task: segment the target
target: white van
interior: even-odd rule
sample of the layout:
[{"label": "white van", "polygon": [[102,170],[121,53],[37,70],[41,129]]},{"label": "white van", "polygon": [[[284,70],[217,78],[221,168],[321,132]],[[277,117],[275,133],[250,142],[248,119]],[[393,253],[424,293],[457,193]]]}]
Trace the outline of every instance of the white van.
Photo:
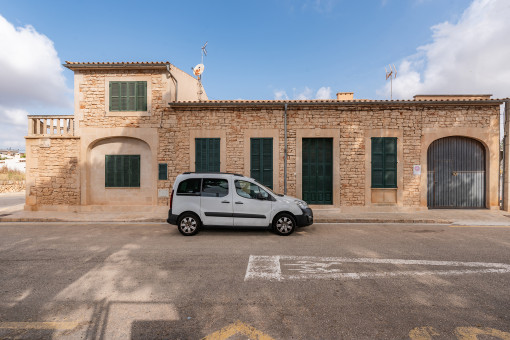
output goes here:
[{"label": "white van", "polygon": [[298,227],[307,226],[313,224],[313,212],[304,201],[292,197],[277,194],[253,179],[238,174],[224,173],[193,173],[187,172],[177,176],[170,198],[170,206],[167,223],[177,225],[178,229],[183,235],[190,236],[198,233],[202,226],[246,226],[272,228],[278,235],[290,235]]}]

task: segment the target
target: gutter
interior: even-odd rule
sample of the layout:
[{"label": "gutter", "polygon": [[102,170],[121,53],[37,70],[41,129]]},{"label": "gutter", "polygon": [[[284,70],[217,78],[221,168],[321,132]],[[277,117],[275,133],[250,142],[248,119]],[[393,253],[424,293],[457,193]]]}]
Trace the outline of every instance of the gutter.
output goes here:
[{"label": "gutter", "polygon": [[[493,99],[489,100],[474,100],[446,101],[335,101],[321,101],[307,102],[309,101],[287,103],[296,106],[301,106],[305,107],[314,106],[380,106],[425,106],[429,105],[448,106],[471,105],[500,105],[506,102],[502,99]],[[190,101],[188,102],[182,102],[168,103],[175,107],[256,107],[278,107],[286,104],[286,102],[280,101],[243,102],[232,102],[210,101],[200,102]]]}]

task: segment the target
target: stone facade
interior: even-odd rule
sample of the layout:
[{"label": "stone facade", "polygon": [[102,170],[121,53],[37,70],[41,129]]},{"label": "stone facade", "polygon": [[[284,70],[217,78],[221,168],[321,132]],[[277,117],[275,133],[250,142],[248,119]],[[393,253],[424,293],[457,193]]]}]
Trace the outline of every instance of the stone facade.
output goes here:
[{"label": "stone facade", "polygon": [[[57,206],[121,204],[130,205],[168,205],[173,182],[178,174],[194,170],[194,139],[200,137],[221,138],[221,171],[249,174],[249,142],[251,137],[273,137],[273,181],[276,192],[284,192],[284,164],[287,163],[287,194],[302,197],[302,138],[325,137],[333,139],[333,206],[345,209],[427,209],[427,148],[435,139],[450,136],[466,136],[481,141],[487,150],[487,207],[498,207],[499,109],[501,102],[485,96],[439,97],[429,96],[409,101],[335,100],[301,101],[208,101],[197,80],[176,68],[162,63],[126,65],[74,63],[67,66],[75,72],[75,109],[72,136],[47,136],[47,128],[39,128],[40,122],[32,123],[27,140],[27,209]],[[114,154],[139,153],[148,165],[142,169],[140,195],[132,188],[104,189],[104,156],[106,151]],[[371,137],[397,137],[398,188],[382,190],[371,188]],[[147,112],[109,112],[108,81],[120,81],[147,80]],[[158,180],[158,163],[165,163],[168,167],[168,180]],[[285,104],[287,104],[287,160],[284,159],[285,139]],[[422,175],[413,174],[413,165],[422,165]]]},{"label": "stone facade", "polygon": [[59,205],[71,206],[80,204],[80,193],[79,138],[62,138],[55,137],[42,139],[39,138],[27,139],[26,143],[27,159],[27,179],[26,183],[27,203],[28,207],[41,208]]}]

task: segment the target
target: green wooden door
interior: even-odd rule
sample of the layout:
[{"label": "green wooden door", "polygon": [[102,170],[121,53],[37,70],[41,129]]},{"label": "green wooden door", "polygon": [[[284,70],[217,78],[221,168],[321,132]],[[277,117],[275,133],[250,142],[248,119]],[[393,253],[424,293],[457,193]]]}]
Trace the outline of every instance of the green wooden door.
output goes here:
[{"label": "green wooden door", "polygon": [[323,205],[333,204],[333,138],[303,138],[302,143],[302,196],[303,200],[310,204],[325,204]]},{"label": "green wooden door", "polygon": [[273,189],[273,138],[251,138],[250,145],[250,176],[262,184],[272,189]]},{"label": "green wooden door", "polygon": [[195,172],[220,172],[220,138],[195,138]]}]

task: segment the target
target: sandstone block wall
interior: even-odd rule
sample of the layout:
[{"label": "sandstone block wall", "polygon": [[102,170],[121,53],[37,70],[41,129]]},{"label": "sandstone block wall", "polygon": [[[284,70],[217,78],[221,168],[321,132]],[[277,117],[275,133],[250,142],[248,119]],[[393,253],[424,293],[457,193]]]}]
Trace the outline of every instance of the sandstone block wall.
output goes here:
[{"label": "sandstone block wall", "polygon": [[[372,183],[366,181],[365,156],[365,134],[368,129],[403,129],[403,134],[403,155],[400,156],[403,162],[403,172],[397,175],[403,177],[403,206],[420,206],[420,177],[413,175],[413,165],[421,163],[422,149],[428,147],[421,144],[421,138],[425,128],[449,128],[454,136],[457,128],[482,128],[491,133],[494,139],[499,137],[499,105],[484,106],[460,105],[375,105],[365,106],[360,104],[351,106],[323,107],[288,106],[288,158],[287,162],[288,170],[287,186],[289,195],[296,195],[296,162],[296,129],[340,129],[340,137],[339,147],[340,155],[338,165],[340,169],[340,206],[362,206],[366,203],[365,188]],[[190,108],[180,107],[166,110],[159,130],[160,148],[158,153],[159,161],[168,163],[169,175],[168,181],[158,181],[158,188],[170,188],[177,175],[190,169],[190,131],[205,129],[226,131],[227,147],[226,172],[244,173],[244,129],[280,129],[280,167],[274,170],[279,172],[279,186],[283,189],[284,173],[283,155],[284,143],[283,108],[244,107]],[[159,204],[168,204],[168,200],[160,197]]]},{"label": "sandstone block wall", "polygon": [[36,138],[27,140],[27,205],[80,205],[80,169],[78,165],[79,159],[79,144],[80,140],[77,138],[49,138],[45,139]]}]

